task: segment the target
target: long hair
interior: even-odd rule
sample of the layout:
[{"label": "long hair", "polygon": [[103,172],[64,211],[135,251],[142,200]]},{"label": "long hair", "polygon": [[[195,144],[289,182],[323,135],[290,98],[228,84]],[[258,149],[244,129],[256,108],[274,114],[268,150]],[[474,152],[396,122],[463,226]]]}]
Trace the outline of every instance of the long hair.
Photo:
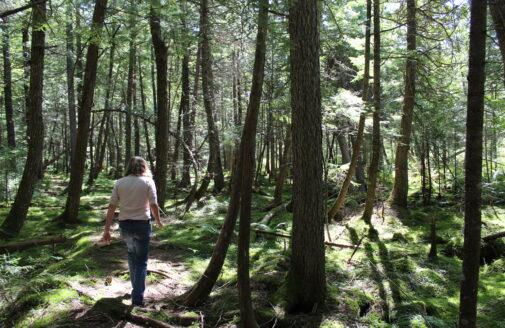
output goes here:
[{"label": "long hair", "polygon": [[128,163],[124,176],[127,176],[132,174],[138,176],[145,176],[150,177],[152,176],[149,168],[147,163],[143,158],[138,156],[133,156]]}]

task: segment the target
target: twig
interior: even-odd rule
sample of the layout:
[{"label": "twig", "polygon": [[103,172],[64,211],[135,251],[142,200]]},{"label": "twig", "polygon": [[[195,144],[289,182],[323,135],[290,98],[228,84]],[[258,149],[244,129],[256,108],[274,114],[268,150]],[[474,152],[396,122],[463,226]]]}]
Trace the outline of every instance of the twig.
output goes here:
[{"label": "twig", "polygon": [[[165,277],[170,279],[171,277],[164,273],[159,271],[153,270],[149,270],[148,268],[147,273],[154,273]],[[115,275],[120,275],[129,274],[129,271],[127,270],[119,272]]]}]

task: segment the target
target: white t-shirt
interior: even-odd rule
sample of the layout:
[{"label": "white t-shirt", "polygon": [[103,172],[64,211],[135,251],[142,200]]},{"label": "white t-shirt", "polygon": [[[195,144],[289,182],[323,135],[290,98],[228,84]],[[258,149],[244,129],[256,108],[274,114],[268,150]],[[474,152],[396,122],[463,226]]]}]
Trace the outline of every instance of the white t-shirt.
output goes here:
[{"label": "white t-shirt", "polygon": [[157,204],[156,186],[152,178],[144,176],[129,175],[116,181],[110,200],[110,204],[116,205],[120,204],[119,220],[149,220],[151,216],[150,211],[150,204]]}]

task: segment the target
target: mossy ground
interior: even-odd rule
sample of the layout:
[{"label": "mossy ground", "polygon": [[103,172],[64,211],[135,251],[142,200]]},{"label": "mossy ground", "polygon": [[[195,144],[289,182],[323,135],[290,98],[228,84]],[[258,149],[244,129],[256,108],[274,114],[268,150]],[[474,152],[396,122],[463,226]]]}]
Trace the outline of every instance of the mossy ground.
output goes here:
[{"label": "mossy ground", "polygon": [[[289,239],[252,233],[250,254],[253,298],[259,324],[264,327],[455,327],[458,313],[460,272],[461,262],[456,255],[461,248],[463,220],[460,203],[449,198],[429,206],[419,205],[416,199],[411,199],[412,206],[401,214],[391,210],[384,201],[379,203],[371,224],[378,234],[370,234],[371,228],[360,219],[362,195],[356,194],[348,201],[346,220],[328,225],[327,233],[335,243],[356,244],[362,239],[361,248],[350,258],[354,250],[326,247],[328,293],[325,307],[319,314],[293,315],[286,312],[285,287],[284,283],[289,264]],[[0,257],[0,319],[6,326],[25,327],[57,327],[76,322],[82,326],[112,327],[110,319],[95,310],[96,301],[106,297],[122,298],[129,290],[128,275],[119,273],[127,268],[124,247],[119,243],[106,247],[99,247],[104,215],[113,181],[101,177],[94,186],[84,190],[78,224],[64,227],[54,224],[53,219],[62,211],[65,199],[63,177],[48,174],[40,184],[34,199],[24,228],[17,241],[54,234],[63,234],[70,239],[64,244],[36,248]],[[228,203],[228,194],[210,195],[193,206],[190,212],[184,214],[182,205],[176,205],[185,195],[183,191],[176,193],[171,188],[166,206],[167,226],[155,233],[149,267],[167,273],[170,278],[153,274],[148,276],[149,305],[155,312],[145,314],[178,326],[200,327],[201,319],[183,324],[172,319],[170,314],[193,312],[205,321],[205,327],[227,327],[240,322],[236,286],[236,234],[228,253],[223,271],[209,300],[201,308],[183,309],[169,299],[189,288],[204,271],[225,216]],[[501,258],[482,268],[479,295],[479,325],[488,328],[501,327],[505,310],[505,259]],[[483,235],[505,230],[504,207],[485,207],[483,218]],[[285,212],[266,226],[256,224],[256,228],[286,233],[290,231],[291,213]],[[436,218],[439,244],[437,262],[428,258],[430,224],[432,217]],[[259,222],[266,213],[261,211],[270,201],[272,197],[253,194],[253,222]],[[271,196],[273,187],[265,183],[260,188]],[[0,208],[0,217],[5,217],[9,207]],[[113,278],[112,285],[107,283],[109,277]]]}]

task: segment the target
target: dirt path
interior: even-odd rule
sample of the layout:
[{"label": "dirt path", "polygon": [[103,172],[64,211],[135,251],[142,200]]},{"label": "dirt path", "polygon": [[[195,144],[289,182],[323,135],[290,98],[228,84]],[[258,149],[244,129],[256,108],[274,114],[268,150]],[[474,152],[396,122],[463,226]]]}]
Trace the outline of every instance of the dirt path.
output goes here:
[{"label": "dirt path", "polygon": [[[189,251],[175,245],[159,242],[154,236],[151,243],[149,256],[148,269],[161,272],[169,277],[153,273],[148,274],[144,299],[145,303],[145,312],[150,313],[184,315],[188,310],[169,302],[173,297],[181,294],[190,287],[190,274],[183,261],[184,256]],[[126,246],[120,241],[117,227],[113,227],[113,240],[111,246],[104,246],[101,240],[101,235],[93,236],[89,239],[93,242],[93,250],[90,255],[103,269],[101,274],[67,282],[69,286],[74,289],[81,295],[88,297],[94,302],[104,298],[116,298],[126,305],[131,305],[130,295],[131,291],[131,286],[128,274],[118,275],[119,271],[128,271]],[[98,311],[88,302],[74,300],[70,317],[73,322],[60,327],[83,327],[87,326],[100,327],[140,327],[126,321],[113,320],[108,314]]]}]

